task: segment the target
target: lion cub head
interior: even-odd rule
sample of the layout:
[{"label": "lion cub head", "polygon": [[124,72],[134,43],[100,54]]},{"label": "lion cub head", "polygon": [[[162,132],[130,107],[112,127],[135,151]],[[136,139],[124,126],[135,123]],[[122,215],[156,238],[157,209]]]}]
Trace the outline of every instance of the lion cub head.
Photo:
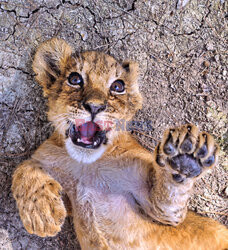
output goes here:
[{"label": "lion cub head", "polygon": [[90,163],[95,161],[100,158],[106,149],[121,132],[116,130],[116,125],[119,120],[129,121],[141,106],[141,96],[139,92],[137,81],[138,75],[138,65],[134,62],[126,62],[120,63],[112,57],[101,52],[92,51],[88,51],[80,53],[75,53],[71,47],[62,39],[54,38],[43,43],[38,49],[35,55],[33,63],[33,69],[36,74],[36,80],[43,86],[44,94],[48,97],[49,109],[48,114],[49,120],[53,122],[55,129],[64,139],[66,148],[70,156],[79,162]]}]

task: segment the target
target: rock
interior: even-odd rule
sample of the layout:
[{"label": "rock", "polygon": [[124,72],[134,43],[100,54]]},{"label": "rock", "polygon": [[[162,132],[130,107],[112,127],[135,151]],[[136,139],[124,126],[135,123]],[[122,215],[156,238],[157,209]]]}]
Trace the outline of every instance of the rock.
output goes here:
[{"label": "rock", "polygon": [[206,45],[206,49],[209,51],[213,51],[215,48],[212,42],[208,42]]},{"label": "rock", "polygon": [[210,66],[210,62],[206,60],[205,62],[204,60],[204,65],[205,67],[209,67]]}]

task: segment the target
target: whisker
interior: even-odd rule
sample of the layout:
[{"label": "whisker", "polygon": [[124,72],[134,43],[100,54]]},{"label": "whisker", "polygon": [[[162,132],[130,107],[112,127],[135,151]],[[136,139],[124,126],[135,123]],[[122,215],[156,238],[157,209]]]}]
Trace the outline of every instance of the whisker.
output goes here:
[{"label": "whisker", "polygon": [[53,117],[55,118],[62,117],[62,116],[66,116],[70,113],[63,113],[59,114]]}]

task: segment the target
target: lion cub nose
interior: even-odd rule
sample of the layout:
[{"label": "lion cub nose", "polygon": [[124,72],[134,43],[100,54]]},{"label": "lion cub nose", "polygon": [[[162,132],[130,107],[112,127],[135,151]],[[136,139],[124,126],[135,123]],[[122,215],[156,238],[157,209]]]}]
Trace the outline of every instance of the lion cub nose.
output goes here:
[{"label": "lion cub nose", "polygon": [[87,102],[89,103],[84,102],[83,105],[86,110],[91,113],[91,114],[94,119],[94,116],[100,112],[104,111],[106,108],[106,104],[97,104],[91,103]]}]

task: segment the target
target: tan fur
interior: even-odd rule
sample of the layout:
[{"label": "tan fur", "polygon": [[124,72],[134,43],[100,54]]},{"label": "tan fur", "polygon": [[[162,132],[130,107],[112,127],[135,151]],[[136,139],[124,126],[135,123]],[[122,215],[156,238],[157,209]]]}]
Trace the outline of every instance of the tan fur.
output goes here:
[{"label": "tan fur", "polygon": [[[21,218],[28,232],[44,237],[56,235],[60,230],[66,215],[66,210],[71,211],[69,200],[70,200],[76,233],[82,249],[157,249],[161,250],[174,249],[210,250],[224,249],[228,247],[228,230],[222,225],[211,219],[202,217],[191,212],[187,212],[187,203],[191,193],[193,185],[198,176],[186,178],[186,173],[171,167],[171,162],[177,156],[184,155],[186,138],[191,141],[192,147],[186,155],[199,159],[202,173],[217,163],[218,157],[218,147],[211,136],[205,132],[200,133],[195,125],[185,125],[179,128],[169,129],[165,132],[162,141],[156,148],[153,155],[141,146],[130,135],[127,131],[118,131],[118,125],[113,125],[111,131],[107,133],[107,143],[93,150],[75,147],[65,133],[69,127],[69,123],[74,123],[76,119],[89,119],[89,114],[82,106],[82,100],[101,105],[107,101],[107,109],[96,115],[95,122],[111,121],[116,124],[115,119],[129,121],[141,106],[142,99],[138,89],[137,81],[138,75],[138,65],[133,62],[125,62],[121,64],[112,57],[100,52],[89,51],[79,54],[75,54],[69,45],[61,39],[54,38],[42,44],[38,49],[34,59],[33,66],[37,81],[42,85],[49,102],[48,118],[55,126],[55,133],[39,147],[30,160],[23,162],[16,170],[13,177],[12,191],[17,203]],[[79,89],[66,83],[70,72],[77,72],[81,74],[84,80],[84,89]],[[124,80],[127,91],[123,94],[110,93],[109,88],[112,82],[118,79]],[[199,158],[200,148],[206,143],[208,151],[203,158]],[[68,197],[66,209],[59,192],[63,189]],[[167,143],[175,144],[175,149],[172,155],[166,152]],[[207,160],[214,155],[214,161],[206,167]],[[174,177],[176,174],[178,178],[183,178],[183,182],[177,182]]]}]

